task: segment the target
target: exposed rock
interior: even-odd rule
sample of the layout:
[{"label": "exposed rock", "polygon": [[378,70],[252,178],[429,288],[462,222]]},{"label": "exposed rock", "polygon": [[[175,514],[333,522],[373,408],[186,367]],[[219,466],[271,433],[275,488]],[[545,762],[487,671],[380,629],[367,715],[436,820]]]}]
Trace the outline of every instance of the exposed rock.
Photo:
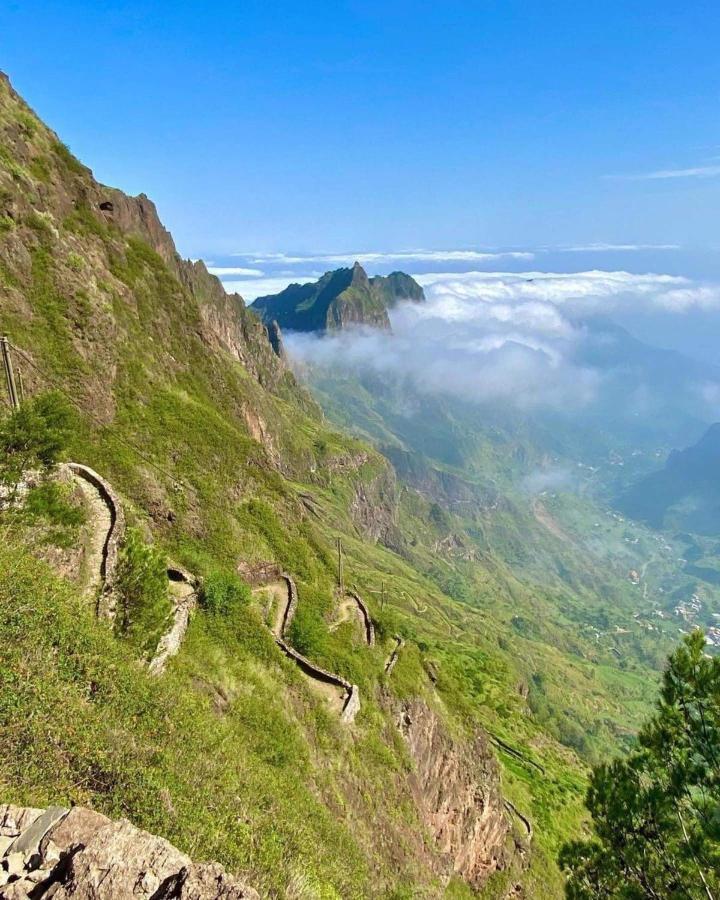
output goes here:
[{"label": "exposed rock", "polygon": [[411,780],[411,787],[423,820],[433,836],[450,872],[458,874],[476,889],[480,888],[494,871],[507,869],[516,859],[512,825],[501,793],[498,769],[486,737],[480,731],[467,743],[455,741],[446,731],[439,717],[421,700],[403,702],[398,714],[398,726],[406,742],[415,767]]},{"label": "exposed rock", "polygon": [[0,900],[65,900],[72,897],[78,900],[175,900],[260,900],[257,892],[230,875],[217,863],[196,864],[165,840],[138,829],[125,819],[115,822],[89,809],[52,807],[46,811],[0,805],[0,828],[14,833],[13,843],[5,851],[0,862]]},{"label": "exposed rock", "polygon": [[390,466],[386,466],[375,476],[355,481],[354,492],[349,511],[354,523],[366,537],[379,542],[397,551],[402,550],[402,536],[397,524],[397,483],[394,472]]},{"label": "exposed rock", "polygon": [[[278,294],[257,298],[252,305],[269,327],[298,331],[335,331],[358,325],[390,330],[388,310],[403,301],[420,302],[425,299],[422,287],[410,276],[401,272],[369,278],[361,265],[357,262],[350,268],[343,268],[327,272],[315,283],[292,284]],[[269,336],[274,345],[272,330]]]}]

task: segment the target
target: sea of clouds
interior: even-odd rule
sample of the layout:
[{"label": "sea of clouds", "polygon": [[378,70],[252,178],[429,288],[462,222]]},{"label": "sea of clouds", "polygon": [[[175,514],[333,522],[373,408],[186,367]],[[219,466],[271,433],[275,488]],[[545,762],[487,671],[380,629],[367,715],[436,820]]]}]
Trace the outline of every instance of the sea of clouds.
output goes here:
[{"label": "sea of clouds", "polygon": [[[720,309],[720,290],[717,285],[699,283],[681,276],[594,270],[579,273],[495,272],[435,273],[415,276],[426,290],[426,304],[404,304],[392,311],[392,334],[363,329],[322,336],[294,333],[285,336],[290,355],[297,363],[338,367],[347,370],[409,379],[420,391],[452,395],[473,401],[500,401],[525,409],[543,406],[568,410],[589,405],[597,397],[607,374],[583,363],[579,349],[587,335],[587,317],[630,309],[646,311],[648,315],[677,316],[693,308]],[[696,385],[707,400],[720,398],[720,386],[711,381]]]}]

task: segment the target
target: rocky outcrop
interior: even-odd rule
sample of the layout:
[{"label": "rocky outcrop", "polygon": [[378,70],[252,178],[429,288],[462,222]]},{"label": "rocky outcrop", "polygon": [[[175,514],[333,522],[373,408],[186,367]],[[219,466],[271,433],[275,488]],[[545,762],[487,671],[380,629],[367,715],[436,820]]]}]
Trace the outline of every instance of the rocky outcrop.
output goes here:
[{"label": "rocky outcrop", "polygon": [[513,830],[501,792],[498,769],[486,737],[479,731],[466,743],[458,742],[448,734],[436,713],[422,700],[405,701],[398,710],[397,723],[406,743],[414,765],[410,786],[423,820],[433,837],[447,871],[458,875],[476,889],[480,889],[492,873],[516,864],[521,855],[513,839]]},{"label": "rocky outcrop", "polygon": [[326,272],[317,282],[302,284],[294,283],[278,294],[257,298],[252,306],[269,326],[272,322],[287,330],[325,332],[360,326],[390,330],[388,310],[401,302],[422,302],[425,298],[422,287],[410,276],[401,272],[370,278],[360,264],[356,262],[352,267]]},{"label": "rocky outcrop", "polygon": [[353,522],[366,538],[377,541],[397,551],[401,551],[403,542],[401,533],[397,523],[397,482],[394,471],[391,467],[385,464],[377,474],[355,481],[353,495],[350,503],[349,512]]},{"label": "rocky outcrop", "polygon": [[279,294],[257,298],[252,305],[266,323],[275,322],[285,330],[322,332],[339,330],[360,325],[389,330],[390,326],[386,303],[382,291],[375,289],[362,266],[356,262],[353,267],[326,272],[317,282],[302,284],[292,284]]},{"label": "rocky outcrop", "polygon": [[424,291],[420,284],[407,274],[399,271],[395,271],[386,276],[375,276],[369,279],[373,290],[382,299],[386,308],[390,309],[403,302],[412,302],[417,303],[426,301]]},{"label": "rocky outcrop", "polygon": [[113,821],[101,814],[81,807],[51,807],[46,810],[0,805],[0,900],[65,900],[72,897],[81,900],[233,900],[260,900],[257,892],[229,874],[217,863],[197,864],[165,840],[138,829],[126,820]]}]

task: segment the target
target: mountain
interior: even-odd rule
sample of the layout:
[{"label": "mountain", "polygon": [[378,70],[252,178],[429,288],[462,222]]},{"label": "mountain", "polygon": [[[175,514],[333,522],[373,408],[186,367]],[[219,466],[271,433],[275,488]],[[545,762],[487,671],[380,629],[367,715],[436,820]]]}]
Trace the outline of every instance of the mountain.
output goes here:
[{"label": "mountain", "polygon": [[401,301],[420,302],[424,300],[423,289],[409,276],[400,272],[369,278],[360,264],[356,262],[351,268],[343,268],[325,273],[316,283],[292,284],[278,294],[256,298],[252,306],[266,323],[276,321],[283,330],[318,332],[332,331],[356,325],[364,325],[390,330],[390,322],[387,311]]},{"label": "mountain", "polygon": [[[0,497],[0,731],[0,801],[34,809],[88,807],[156,835],[197,860],[214,860],[265,896],[345,898],[563,896],[563,878],[555,860],[559,845],[583,829],[587,763],[629,742],[654,693],[653,652],[663,655],[665,635],[642,631],[631,616],[638,596],[626,573],[639,565],[622,531],[608,532],[625,555],[611,565],[581,523],[567,525],[552,498],[521,491],[520,482],[537,468],[552,467],[553,429],[511,415],[409,395],[397,384],[334,379],[334,372],[302,385],[288,366],[275,313],[247,307],[199,263],[181,259],[151,200],[102,185],[0,77],[0,332],[7,334],[30,422],[37,403],[72,409],[62,464],[44,484],[24,479],[17,509]],[[404,275],[372,280],[356,265],[303,288],[289,315],[321,330],[358,321],[384,326],[393,301],[422,297]]]},{"label": "mountain", "polygon": [[597,316],[579,320],[577,324],[582,336],[577,345],[574,358],[578,365],[589,366],[602,374],[603,383],[597,399],[581,417],[582,424],[601,429],[628,445],[647,448],[685,443],[698,438],[711,422],[711,411],[703,396],[703,387],[720,382],[720,369],[708,363],[697,361],[675,351],[658,348],[638,339],[624,328],[607,317]]},{"label": "mountain", "polygon": [[628,516],[648,522],[654,527],[694,532],[716,537],[720,536],[720,422],[710,427],[697,443],[687,449],[672,451],[662,470],[652,473],[636,483],[618,499],[618,505]]},{"label": "mountain", "polygon": [[[590,705],[590,681],[581,676],[572,702],[560,696],[572,670],[591,665],[532,636],[512,639],[509,621],[489,616],[483,598],[512,598],[513,611],[529,613],[548,601],[494,561],[460,572],[445,522],[418,493],[401,491],[391,463],[368,444],[329,425],[316,402],[286,365],[278,328],[267,326],[200,263],[181,259],[151,200],[100,184],[1,77],[0,82],[0,332],[8,334],[24,407],[63,401],[73,413],[61,466],[46,485],[29,484],[27,507],[0,506],[0,643],[4,649],[0,694],[0,801],[34,808],[84,806],[112,817],[120,815],[198,859],[214,860],[253,885],[262,896],[393,897],[404,895],[463,898],[485,889],[501,893],[522,884],[530,896],[559,897],[563,891],[555,848],[581,825],[585,764],[527,709],[527,686],[538,671],[557,672],[542,690],[559,717],[578,703]],[[338,279],[376,306],[386,309],[358,266]],[[339,539],[347,591],[341,591],[336,563]],[[608,716],[625,718],[608,704]]]}]

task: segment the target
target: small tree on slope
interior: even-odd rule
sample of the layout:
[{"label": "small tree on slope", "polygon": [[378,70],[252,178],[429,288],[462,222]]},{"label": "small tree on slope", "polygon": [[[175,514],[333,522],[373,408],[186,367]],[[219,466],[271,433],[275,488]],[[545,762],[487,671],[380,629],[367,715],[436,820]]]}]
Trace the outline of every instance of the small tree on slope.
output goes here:
[{"label": "small tree on slope", "polygon": [[565,895],[572,900],[601,900],[605,898],[654,898],[658,900],[720,900],[720,658],[707,658],[703,633],[697,631],[687,637],[669,659],[656,712],[640,732],[637,747],[624,758],[599,766],[593,772],[586,802],[593,819],[595,836],[589,841],[575,841],[563,846],[559,864],[569,872]]}]

